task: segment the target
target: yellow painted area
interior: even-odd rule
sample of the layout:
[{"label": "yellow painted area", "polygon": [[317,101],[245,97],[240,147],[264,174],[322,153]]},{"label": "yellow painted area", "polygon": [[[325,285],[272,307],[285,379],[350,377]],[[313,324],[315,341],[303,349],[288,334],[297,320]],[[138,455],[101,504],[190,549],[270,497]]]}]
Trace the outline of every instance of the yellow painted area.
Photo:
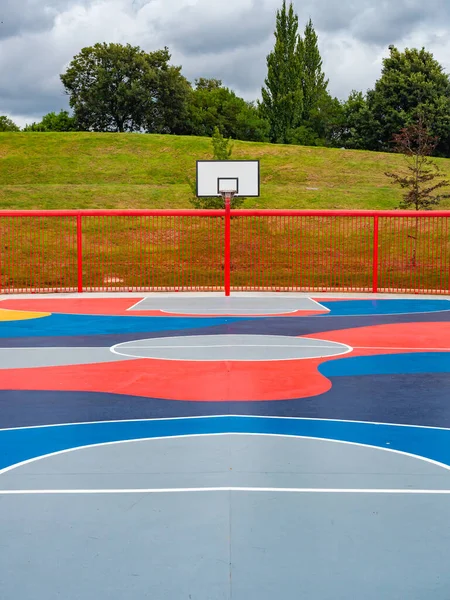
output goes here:
[{"label": "yellow painted area", "polygon": [[0,309],[0,322],[7,321],[14,321],[29,320],[47,317],[52,315],[50,313],[41,312],[23,311],[3,309]]}]

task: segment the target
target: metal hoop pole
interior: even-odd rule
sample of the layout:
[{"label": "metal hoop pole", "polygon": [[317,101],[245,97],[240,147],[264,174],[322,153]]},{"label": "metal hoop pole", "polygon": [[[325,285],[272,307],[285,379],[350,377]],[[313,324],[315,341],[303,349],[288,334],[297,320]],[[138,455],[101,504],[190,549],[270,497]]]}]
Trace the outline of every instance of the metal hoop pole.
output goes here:
[{"label": "metal hoop pole", "polygon": [[225,246],[224,269],[224,277],[225,295],[230,297],[231,289],[231,200],[234,195],[230,192],[225,192],[223,196],[225,203]]}]

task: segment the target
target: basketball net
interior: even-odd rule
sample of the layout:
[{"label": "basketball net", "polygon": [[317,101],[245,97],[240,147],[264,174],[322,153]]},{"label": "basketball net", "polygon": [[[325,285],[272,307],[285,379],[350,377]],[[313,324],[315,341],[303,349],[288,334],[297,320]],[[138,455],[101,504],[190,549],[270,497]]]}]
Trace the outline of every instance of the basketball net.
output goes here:
[{"label": "basketball net", "polygon": [[228,210],[231,206],[231,202],[235,195],[236,195],[236,191],[224,191],[220,193],[224,201],[225,207]]}]

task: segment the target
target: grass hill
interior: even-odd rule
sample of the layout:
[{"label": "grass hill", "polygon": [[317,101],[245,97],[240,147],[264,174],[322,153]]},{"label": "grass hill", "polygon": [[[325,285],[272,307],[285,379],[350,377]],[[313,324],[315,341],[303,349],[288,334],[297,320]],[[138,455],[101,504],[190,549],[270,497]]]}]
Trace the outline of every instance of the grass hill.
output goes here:
[{"label": "grass hill", "polygon": [[[62,133],[0,133],[0,209],[147,208],[191,208],[188,178],[195,179],[195,160],[211,158],[211,139],[177,136],[126,134]],[[262,198],[246,200],[244,208],[335,209],[391,209],[397,207],[402,193],[391,185],[384,173],[392,170],[397,171],[403,167],[403,158],[397,155],[368,152],[242,142],[234,142],[233,159],[257,159],[261,160]],[[450,160],[438,159],[440,166],[450,179]],[[441,208],[450,208],[450,200],[446,200]]]}]

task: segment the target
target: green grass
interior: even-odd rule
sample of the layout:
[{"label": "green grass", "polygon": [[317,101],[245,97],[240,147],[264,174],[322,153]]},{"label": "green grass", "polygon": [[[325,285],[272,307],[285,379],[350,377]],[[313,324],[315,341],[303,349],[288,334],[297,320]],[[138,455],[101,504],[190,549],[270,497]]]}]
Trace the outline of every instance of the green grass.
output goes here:
[{"label": "green grass", "polygon": [[[126,134],[58,133],[0,133],[0,209],[67,209],[100,208],[108,209],[149,208],[191,208],[188,179],[194,180],[196,159],[211,158],[211,139],[181,136]],[[401,191],[390,184],[384,172],[403,168],[403,158],[397,155],[367,152],[241,142],[234,143],[233,159],[259,159],[261,163],[261,198],[245,200],[244,208],[335,209],[394,209],[401,199]],[[450,179],[450,160],[440,159],[439,164]],[[450,200],[446,200],[441,208],[450,208]]]}]

